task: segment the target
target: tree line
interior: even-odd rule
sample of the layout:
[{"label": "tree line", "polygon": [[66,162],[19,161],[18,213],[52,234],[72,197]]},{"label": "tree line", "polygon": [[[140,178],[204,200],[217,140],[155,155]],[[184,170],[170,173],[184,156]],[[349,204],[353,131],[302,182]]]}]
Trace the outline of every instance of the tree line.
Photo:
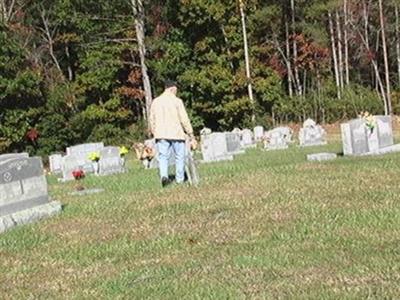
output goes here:
[{"label": "tree line", "polygon": [[165,79],[174,79],[179,83],[180,95],[187,107],[196,131],[205,126],[217,130],[230,130],[236,127],[248,127],[258,124],[270,127],[279,123],[300,122],[309,117],[321,122],[334,122],[354,117],[363,110],[376,114],[391,114],[399,112],[400,68],[399,0],[214,0],[95,0],[0,0],[0,152],[23,151],[39,154],[61,151],[72,144],[88,141],[102,141],[112,144],[126,144],[146,137],[149,107],[153,98],[160,93]]}]

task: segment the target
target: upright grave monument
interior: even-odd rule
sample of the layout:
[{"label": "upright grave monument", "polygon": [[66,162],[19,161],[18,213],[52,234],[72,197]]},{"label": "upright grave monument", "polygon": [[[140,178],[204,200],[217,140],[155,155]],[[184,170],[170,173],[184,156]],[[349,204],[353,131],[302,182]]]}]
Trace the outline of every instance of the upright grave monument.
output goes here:
[{"label": "upright grave monument", "polygon": [[313,146],[324,145],[327,143],[326,140],[326,133],[324,129],[319,125],[315,124],[317,123],[311,119],[307,119],[303,124],[303,126],[300,130],[299,135],[299,142],[301,147]]},{"label": "upright grave monument", "polygon": [[241,144],[243,148],[248,148],[255,147],[256,145],[253,138],[253,132],[249,129],[243,129],[241,133]]},{"label": "upright grave monument", "polygon": [[227,147],[227,152],[232,155],[241,154],[245,153],[246,152],[242,149],[241,142],[241,138],[240,133],[236,132],[225,132],[226,141]]},{"label": "upright grave monument", "polygon": [[216,133],[205,134],[201,135],[201,147],[203,158],[203,162],[211,162],[225,160],[233,160],[233,155],[228,152],[227,141],[225,133],[215,132]]},{"label": "upright grave monument", "polygon": [[276,128],[271,130],[265,133],[264,138],[264,148],[267,150],[279,150],[286,149],[288,148],[288,144],[291,143],[292,134],[292,130],[288,127],[278,127]]},{"label": "upright grave monument", "polygon": [[264,128],[261,126],[256,126],[256,128],[255,126],[253,130],[254,132],[254,140],[257,142],[259,142],[263,140],[264,134]]},{"label": "upright grave monument", "polygon": [[60,202],[51,202],[48,195],[47,184],[44,174],[43,166],[41,158],[37,157],[32,158],[24,156],[0,160],[0,233],[17,225],[29,223],[34,221],[54,214],[62,210]]},{"label": "upright grave monument", "polygon": [[124,172],[124,168],[122,162],[119,147],[105,147],[100,151],[99,170],[99,175],[101,176],[121,173]]},{"label": "upright grave monument", "polygon": [[354,155],[377,154],[388,152],[396,152],[397,147],[392,146],[394,143],[392,127],[392,121],[390,116],[373,116],[368,120],[361,118],[355,119],[341,125],[341,130],[343,149],[344,155]]}]

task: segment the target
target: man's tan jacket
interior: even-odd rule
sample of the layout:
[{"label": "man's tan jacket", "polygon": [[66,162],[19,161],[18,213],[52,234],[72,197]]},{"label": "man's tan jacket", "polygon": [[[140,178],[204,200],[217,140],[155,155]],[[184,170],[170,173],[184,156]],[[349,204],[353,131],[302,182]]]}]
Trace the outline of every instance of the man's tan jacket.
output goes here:
[{"label": "man's tan jacket", "polygon": [[193,135],[193,130],[182,100],[169,91],[165,91],[160,96],[153,100],[150,113],[150,124],[152,133],[155,139],[180,140],[185,140],[185,132],[192,137]]}]

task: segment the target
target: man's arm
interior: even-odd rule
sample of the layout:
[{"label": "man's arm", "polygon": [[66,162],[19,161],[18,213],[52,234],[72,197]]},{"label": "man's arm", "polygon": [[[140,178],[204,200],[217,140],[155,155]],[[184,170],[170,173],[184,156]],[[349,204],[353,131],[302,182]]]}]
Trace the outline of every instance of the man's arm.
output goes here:
[{"label": "man's arm", "polygon": [[189,118],[183,103],[182,100],[179,99],[178,104],[178,113],[181,124],[183,127],[185,132],[192,138],[194,137],[193,133],[193,129]]}]

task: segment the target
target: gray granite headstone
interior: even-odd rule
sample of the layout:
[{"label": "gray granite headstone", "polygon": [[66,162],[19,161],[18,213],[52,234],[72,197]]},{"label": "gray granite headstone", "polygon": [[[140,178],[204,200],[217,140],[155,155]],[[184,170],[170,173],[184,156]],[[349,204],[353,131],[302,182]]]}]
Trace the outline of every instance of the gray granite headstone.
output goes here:
[{"label": "gray granite headstone", "polygon": [[369,152],[368,139],[367,134],[367,130],[365,126],[365,121],[362,119],[357,119],[349,122],[350,129],[351,133],[352,143],[353,155],[357,155]]},{"label": "gray granite headstone", "polygon": [[0,162],[0,231],[7,229],[10,225],[5,217],[9,215],[41,206],[42,207],[50,203],[47,189],[47,183],[44,174],[43,166],[41,158],[37,157],[29,158],[20,157]]},{"label": "gray granite headstone", "polygon": [[265,142],[265,149],[270,150],[279,150],[286,149],[288,148],[288,144],[287,140],[285,136],[281,131],[277,130],[269,132],[268,137]]},{"label": "gray granite headstone", "polygon": [[201,148],[204,162],[208,162],[224,160],[232,160],[233,156],[228,153],[227,144],[225,133],[221,133],[215,132],[216,133],[206,134],[201,136]]},{"label": "gray granite headstone", "polygon": [[5,161],[9,159],[18,158],[28,158],[29,156],[29,154],[24,152],[22,153],[12,153],[4,154],[0,155],[0,162]]},{"label": "gray granite headstone", "polygon": [[343,154],[346,155],[351,155],[353,154],[353,150],[352,137],[350,125],[349,123],[345,123],[341,124],[341,135],[343,147]]},{"label": "gray granite headstone", "polygon": [[[392,128],[392,121],[390,116],[374,116],[375,126],[371,129],[367,127],[365,119],[361,118],[352,120],[347,123],[341,124],[341,129],[343,149],[344,155],[357,155],[380,154],[393,152],[389,148],[393,146],[394,142]],[[383,150],[387,148],[389,149],[387,151]]]},{"label": "gray granite headstone", "polygon": [[49,160],[50,170],[51,173],[56,174],[62,173],[62,155],[60,154],[53,154],[49,156]]},{"label": "gray granite headstone", "polygon": [[311,146],[325,145],[326,143],[326,133],[324,129],[319,125],[318,125],[311,119],[307,119],[304,123],[302,128],[300,129],[299,134],[299,140],[300,146],[304,147]]},{"label": "gray granite headstone", "polygon": [[242,143],[242,147],[246,148],[254,146],[255,144],[253,140],[253,132],[249,129],[243,129],[241,134],[242,138],[241,143]]},{"label": "gray granite headstone", "polygon": [[240,154],[244,153],[244,151],[243,149],[242,151],[240,134],[236,132],[226,132],[225,134],[227,146],[227,152],[234,155],[236,154]]},{"label": "gray granite headstone", "polygon": [[259,142],[260,140],[261,142],[264,136],[264,128],[261,126],[255,126],[253,132],[254,130],[254,137],[255,141]]},{"label": "gray granite headstone", "polygon": [[116,174],[124,172],[124,170],[121,161],[120,152],[118,147],[105,147],[104,149],[100,151],[99,170],[99,175],[105,175]]},{"label": "gray granite headstone", "polygon": [[84,157],[80,156],[72,155],[67,155],[62,158],[62,177],[63,175],[62,181],[65,181],[74,180],[74,178],[72,174],[73,171],[79,170],[83,170],[86,174],[89,173],[93,173],[94,171],[92,162]]},{"label": "gray granite headstone", "polygon": [[66,152],[67,155],[72,155],[81,156],[87,158],[88,155],[93,152],[98,152],[104,148],[104,144],[105,143],[102,142],[98,143],[88,143],[67,147]]},{"label": "gray granite headstone", "polygon": [[390,116],[377,116],[375,117],[376,121],[377,132],[379,143],[379,148],[383,148],[391,146],[394,144],[392,125],[392,120]]}]

